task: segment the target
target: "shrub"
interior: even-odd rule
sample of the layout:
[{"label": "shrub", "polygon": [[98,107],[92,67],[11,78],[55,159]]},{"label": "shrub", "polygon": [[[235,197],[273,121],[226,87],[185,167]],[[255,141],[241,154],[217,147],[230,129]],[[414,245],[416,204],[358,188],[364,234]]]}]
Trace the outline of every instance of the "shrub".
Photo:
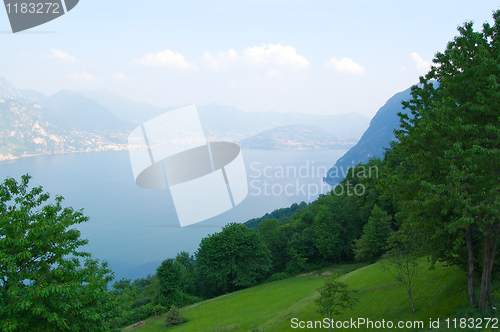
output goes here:
[{"label": "shrub", "polygon": [[158,304],[154,306],[153,309],[155,315],[160,315],[164,312],[166,308],[163,306],[159,304]]},{"label": "shrub", "polygon": [[280,273],[275,273],[269,277],[267,281],[269,282],[281,280],[287,279],[291,277],[291,275],[285,272],[278,272]]},{"label": "shrub", "polygon": [[167,327],[169,327],[181,324],[185,322],[187,322],[187,318],[183,317],[179,310],[176,306],[172,305],[172,306],[168,312],[167,311],[165,322]]}]

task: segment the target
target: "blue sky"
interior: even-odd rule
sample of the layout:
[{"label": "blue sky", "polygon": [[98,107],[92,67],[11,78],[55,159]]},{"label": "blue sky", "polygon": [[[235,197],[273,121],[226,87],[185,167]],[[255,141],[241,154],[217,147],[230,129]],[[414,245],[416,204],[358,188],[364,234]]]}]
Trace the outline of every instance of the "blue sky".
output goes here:
[{"label": "blue sky", "polygon": [[467,20],[475,21],[477,29],[485,21],[491,22],[492,11],[499,8],[497,1],[339,1],[293,0],[185,1],[81,0],[77,7],[58,19],[23,33],[11,34],[6,12],[0,9],[0,77],[5,77],[19,88],[31,88],[50,95],[62,89],[104,89],[141,101],[164,107],[191,104],[203,105],[213,103],[230,106],[246,111],[270,111],[321,114],[337,114],[355,112],[372,117],[388,98],[417,82],[419,76],[425,74],[435,53],[444,50],[446,44],[457,34],[456,27]]}]

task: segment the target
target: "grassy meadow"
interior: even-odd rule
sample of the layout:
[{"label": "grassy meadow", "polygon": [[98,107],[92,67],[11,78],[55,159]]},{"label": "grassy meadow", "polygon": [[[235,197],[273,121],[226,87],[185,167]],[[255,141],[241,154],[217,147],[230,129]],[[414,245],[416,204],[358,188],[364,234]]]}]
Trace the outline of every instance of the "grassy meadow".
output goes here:
[{"label": "grassy meadow", "polygon": [[[235,332],[260,331],[278,332],[282,331],[319,330],[327,331],[328,329],[291,328],[291,319],[296,318],[300,321],[314,321],[323,319],[314,300],[318,295],[317,288],[321,287],[325,278],[334,273],[342,275],[341,280],[357,291],[356,297],[360,300],[353,309],[333,319],[341,321],[360,318],[365,318],[374,321],[381,320],[397,322],[402,321],[423,321],[427,331],[430,319],[435,320],[441,317],[441,328],[444,324],[443,319],[447,317],[454,317],[467,302],[466,283],[466,276],[464,272],[455,267],[447,267],[438,264],[434,270],[429,269],[425,259],[421,259],[418,278],[413,290],[416,312],[412,312],[410,302],[404,285],[398,282],[378,263],[367,266],[356,264],[335,266],[285,280],[267,283],[181,308],[182,313],[189,321],[179,326],[166,328],[162,318],[149,318],[144,326],[136,327],[127,327],[123,331],[151,332],[170,331],[174,332],[203,331],[231,331]],[[358,327],[357,331],[367,331],[372,330],[365,327]]]}]

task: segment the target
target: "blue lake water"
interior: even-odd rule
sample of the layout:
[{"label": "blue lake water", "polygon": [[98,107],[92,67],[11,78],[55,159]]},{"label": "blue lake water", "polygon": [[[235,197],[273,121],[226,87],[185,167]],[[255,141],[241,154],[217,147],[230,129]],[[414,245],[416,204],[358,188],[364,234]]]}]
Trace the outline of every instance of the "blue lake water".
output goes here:
[{"label": "blue lake water", "polygon": [[40,185],[53,196],[60,195],[65,198],[64,205],[83,210],[90,218],[89,222],[76,226],[90,243],[82,249],[92,253],[94,258],[108,261],[115,274],[115,279],[144,277],[153,273],[162,260],[173,257],[180,251],[186,251],[192,254],[197,250],[200,240],[210,234],[220,231],[223,226],[231,222],[241,223],[279,208],[303,201],[310,202],[330,188],[321,181],[326,172],[347,150],[272,151],[268,150],[242,150],[248,178],[249,193],[246,199],[236,207],[220,215],[197,224],[181,228],[169,190],[146,190],[135,185],[130,164],[128,151],[116,151],[51,155],[32,157],[0,162],[0,178],[11,177],[19,179],[22,174],[28,173],[32,176],[31,185]]}]

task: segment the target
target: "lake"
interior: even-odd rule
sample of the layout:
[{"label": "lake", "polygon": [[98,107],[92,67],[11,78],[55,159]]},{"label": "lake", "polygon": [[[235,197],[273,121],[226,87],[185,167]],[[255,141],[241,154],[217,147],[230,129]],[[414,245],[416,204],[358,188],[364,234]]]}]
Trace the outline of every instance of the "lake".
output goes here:
[{"label": "lake", "polygon": [[248,179],[249,193],[245,200],[234,208],[220,215],[196,224],[181,228],[169,190],[146,190],[135,185],[130,164],[128,151],[116,151],[47,155],[0,162],[0,178],[11,177],[19,180],[21,175],[28,173],[32,176],[31,186],[40,185],[53,196],[60,195],[65,198],[63,206],[70,206],[76,209],[82,209],[90,218],[89,222],[76,226],[90,243],[82,249],[92,253],[94,258],[108,261],[116,279],[144,277],[155,272],[162,260],[173,257],[182,250],[194,254],[202,238],[219,231],[225,225],[231,222],[241,223],[279,208],[303,201],[309,202],[317,198],[321,192],[326,192],[331,188],[321,181],[326,172],[347,150],[313,150],[295,151],[242,150]]}]

